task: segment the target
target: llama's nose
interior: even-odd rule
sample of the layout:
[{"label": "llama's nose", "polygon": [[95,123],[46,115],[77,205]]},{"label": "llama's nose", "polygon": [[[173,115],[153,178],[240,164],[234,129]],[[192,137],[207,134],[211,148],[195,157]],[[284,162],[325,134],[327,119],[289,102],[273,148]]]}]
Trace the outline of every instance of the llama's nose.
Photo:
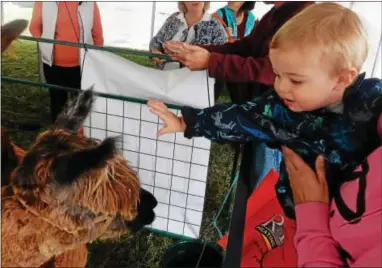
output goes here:
[{"label": "llama's nose", "polygon": [[151,207],[149,208],[154,209],[157,205],[158,203],[156,199],[153,194],[152,194],[146,190],[142,188],[140,190],[140,205],[142,205],[146,207]]},{"label": "llama's nose", "polygon": [[145,225],[149,225],[153,222],[155,218],[155,214],[154,209],[157,205],[157,201],[155,197],[149,192],[141,188],[140,193],[140,202],[138,205],[138,212],[137,216],[134,220],[129,223],[129,227],[130,227],[132,231],[137,231],[144,227]]},{"label": "llama's nose", "polygon": [[154,209],[157,205],[157,201],[153,194],[143,189],[141,189],[140,196],[140,202],[138,206],[138,216],[143,224],[146,225],[150,224],[154,221],[155,217]]}]

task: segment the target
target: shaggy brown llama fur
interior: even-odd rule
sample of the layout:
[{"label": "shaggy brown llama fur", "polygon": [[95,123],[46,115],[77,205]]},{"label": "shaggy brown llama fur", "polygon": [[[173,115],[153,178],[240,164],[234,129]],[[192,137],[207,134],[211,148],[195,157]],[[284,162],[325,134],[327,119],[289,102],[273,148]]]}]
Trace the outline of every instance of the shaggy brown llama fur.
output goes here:
[{"label": "shaggy brown llama fur", "polygon": [[[39,135],[33,146],[27,151],[18,164],[3,158],[15,157],[10,140],[5,140],[6,134],[2,130],[2,150],[9,153],[2,156],[2,174],[7,175],[9,184],[2,183],[2,267],[85,267],[87,256],[86,243],[99,239],[117,238],[121,235],[137,231],[154,220],[154,211],[157,201],[152,194],[142,189],[135,172],[130,168],[118,149],[119,138],[107,138],[102,142],[78,135],[78,130],[90,112],[94,101],[93,90],[85,90],[59,115],[54,126]],[[13,38],[18,36],[11,31]]]}]

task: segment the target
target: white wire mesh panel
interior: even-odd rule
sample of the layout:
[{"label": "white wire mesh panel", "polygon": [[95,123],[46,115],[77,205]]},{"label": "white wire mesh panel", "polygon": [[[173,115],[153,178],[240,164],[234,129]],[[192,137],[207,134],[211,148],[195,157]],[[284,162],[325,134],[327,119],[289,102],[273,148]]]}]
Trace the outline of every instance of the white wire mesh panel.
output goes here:
[{"label": "white wire mesh panel", "polygon": [[132,168],[137,171],[143,188],[154,194],[159,203],[155,210],[157,216],[151,227],[155,229],[195,238],[199,236],[202,219],[211,142],[203,138],[185,139],[182,134],[172,134],[157,138],[156,133],[162,125],[158,118],[149,112],[146,105],[120,100],[109,99],[100,97],[96,101],[95,108],[85,124],[85,135],[94,138],[103,139],[109,136],[116,136],[121,135],[123,139],[123,153]]},{"label": "white wire mesh panel", "polygon": [[[85,123],[85,135],[102,140],[110,136],[122,136],[123,142],[123,154],[128,161],[131,167],[137,171],[142,187],[154,194],[159,203],[155,210],[157,217],[150,227],[159,230],[198,239],[202,220],[211,143],[209,140],[203,138],[185,139],[182,133],[164,135],[158,138],[156,133],[163,126],[158,117],[150,112],[148,106],[130,98],[159,98],[173,104],[187,104],[191,106],[202,108],[213,104],[214,79],[209,79],[206,72],[192,72],[186,69],[169,71],[159,71],[138,65],[108,52],[94,51],[89,50],[86,55],[85,62],[83,67],[82,88],[87,88],[93,84],[95,92],[118,94],[118,98],[97,97],[92,113]],[[171,110],[176,114],[180,115],[180,110]],[[196,96],[193,100],[190,96],[190,92]]]}]

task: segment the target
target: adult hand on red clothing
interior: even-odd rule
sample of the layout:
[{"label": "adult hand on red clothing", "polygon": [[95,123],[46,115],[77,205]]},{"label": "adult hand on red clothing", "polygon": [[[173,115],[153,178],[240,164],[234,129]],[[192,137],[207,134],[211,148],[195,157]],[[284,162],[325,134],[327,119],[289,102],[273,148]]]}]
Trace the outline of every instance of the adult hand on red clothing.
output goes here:
[{"label": "adult hand on red clothing", "polygon": [[320,202],[328,204],[329,202],[329,197],[328,188],[326,180],[324,157],[318,156],[315,163],[316,167],[316,173],[308,166],[300,156],[287,147],[282,147],[283,151],[286,167],[288,173],[291,186],[293,194],[295,204],[303,203],[308,202]]},{"label": "adult hand on red clothing", "polygon": [[210,55],[209,51],[205,49],[195,45],[191,45],[184,43],[182,47],[183,49],[177,53],[172,54],[172,59],[180,62],[187,67],[192,70],[202,70],[207,69],[210,56]]}]

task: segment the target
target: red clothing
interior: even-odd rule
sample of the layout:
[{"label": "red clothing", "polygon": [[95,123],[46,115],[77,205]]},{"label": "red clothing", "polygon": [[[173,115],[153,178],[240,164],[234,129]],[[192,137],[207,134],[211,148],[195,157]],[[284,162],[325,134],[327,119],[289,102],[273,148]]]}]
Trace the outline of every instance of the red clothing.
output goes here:
[{"label": "red clothing", "polygon": [[289,19],[306,7],[315,2],[287,2],[277,8],[273,7],[269,12],[265,14],[253,30],[252,34],[236,42],[218,46],[202,46],[211,52],[208,68],[209,76],[221,80],[232,82],[243,83],[252,82],[270,86],[273,85],[275,77],[268,55],[269,51],[269,44],[273,36],[282,25]]},{"label": "red clothing", "polygon": [[[77,43],[79,42],[79,38],[80,28],[78,18],[78,1],[72,2],[65,1],[61,2],[58,2],[58,10],[55,34],[55,40]],[[79,66],[79,48],[76,47],[54,44],[54,51],[53,64],[62,67],[72,67]],[[30,30],[33,37],[40,37],[42,34],[42,2],[35,2],[33,10],[32,21],[31,19]],[[103,46],[104,41],[103,38],[102,28],[100,14],[97,4],[95,2],[94,4],[93,26],[92,31],[93,43],[98,46]]]},{"label": "red clothing", "polygon": [[[276,171],[272,169],[261,182],[247,201],[247,205],[244,232],[244,238],[242,248],[242,255],[240,267],[244,268],[248,267],[296,267],[297,263],[297,253],[293,243],[293,239],[296,229],[296,222],[285,216],[276,196],[274,188],[280,175]],[[217,242],[226,250],[227,235]]]},{"label": "red clothing", "polygon": [[248,17],[248,13],[246,12],[244,12],[243,21],[242,19],[241,25],[240,23],[237,27],[238,35],[237,33],[238,39],[242,39],[244,37],[246,22]]}]

